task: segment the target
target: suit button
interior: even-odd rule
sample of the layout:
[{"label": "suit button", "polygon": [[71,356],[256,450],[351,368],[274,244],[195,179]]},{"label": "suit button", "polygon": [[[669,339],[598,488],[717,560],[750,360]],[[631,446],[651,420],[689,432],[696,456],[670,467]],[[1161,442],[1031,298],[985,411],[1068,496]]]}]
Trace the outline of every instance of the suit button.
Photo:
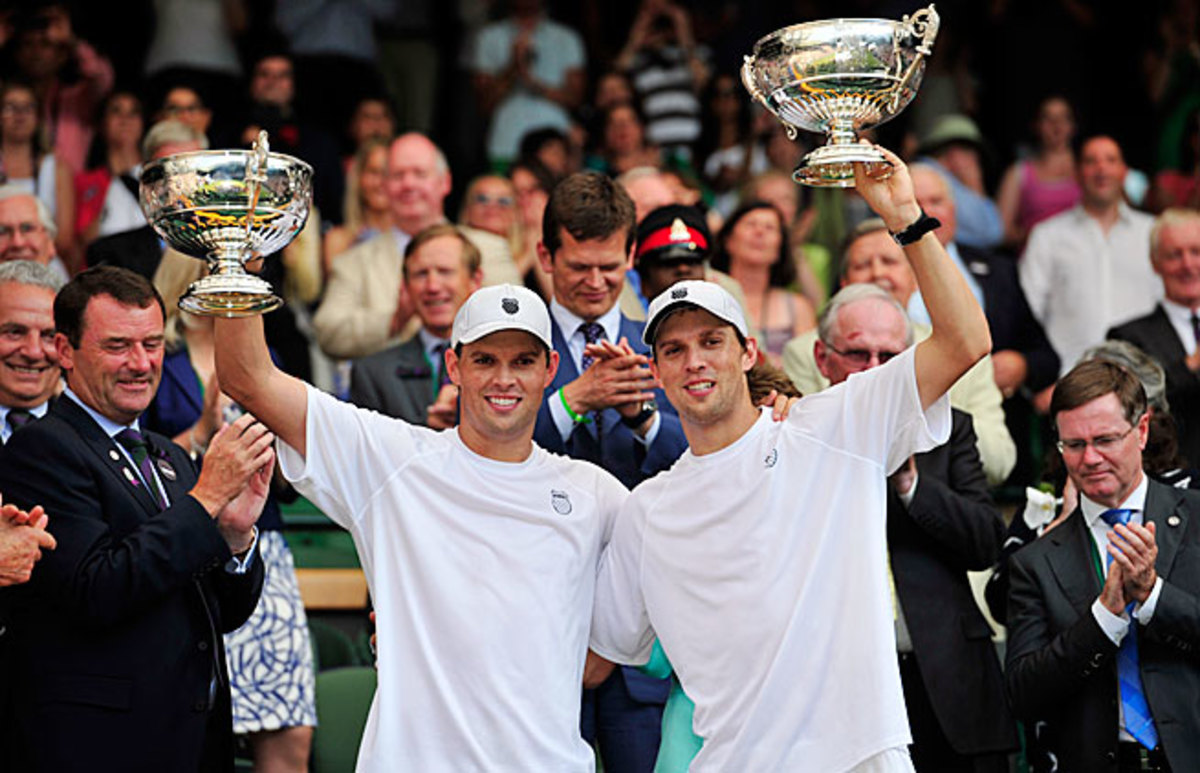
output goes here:
[{"label": "suit button", "polygon": [[203,652],[209,650],[209,645],[208,641],[200,641],[198,644],[198,649]]},{"label": "suit button", "polygon": [[1111,751],[1105,753],[1105,759],[1111,762],[1116,762],[1116,754]]}]

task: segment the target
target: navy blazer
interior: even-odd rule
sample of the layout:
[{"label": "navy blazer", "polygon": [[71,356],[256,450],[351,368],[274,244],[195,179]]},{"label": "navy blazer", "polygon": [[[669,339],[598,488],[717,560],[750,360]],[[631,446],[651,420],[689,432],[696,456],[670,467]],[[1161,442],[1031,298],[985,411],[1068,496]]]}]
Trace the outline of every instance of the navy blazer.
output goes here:
[{"label": "navy blazer", "polygon": [[[546,389],[536,424],[534,438],[538,445],[548,450],[595,463],[614,475],[629,489],[672,465],[688,446],[677,413],[660,388],[655,390],[655,398],[662,423],[654,441],[648,449],[634,437],[634,432],[620,422],[620,413],[611,407],[600,412],[601,431],[597,435],[596,422],[576,425],[565,443],[552,419],[549,406],[558,389],[578,378],[580,374],[571,357],[564,335],[552,315],[552,338],[555,350],[560,354],[559,369],[551,385]],[[622,314],[620,322],[620,336],[627,338],[632,348],[639,353],[649,354],[649,350],[641,340],[643,324],[626,318]]]},{"label": "navy blazer", "polygon": [[1191,467],[1200,468],[1200,375],[1188,369],[1185,361],[1187,356],[1179,337],[1160,303],[1150,314],[1125,323],[1108,331],[1107,337],[1133,343],[1155,359],[1165,370],[1167,397],[1178,432],[1179,449]]},{"label": "navy blazer", "polygon": [[129,462],[100,426],[71,399],[58,399],[45,417],[22,430],[0,452],[0,488],[6,499],[24,508],[44,505],[59,547],[45,554],[18,599],[8,635],[10,650],[3,679],[12,685],[11,722],[0,729],[0,769],[52,773],[119,769],[139,773],[232,770],[233,749],[228,682],[222,636],[247,620],[258,601],[263,579],[262,559],[254,555],[249,572],[238,576],[224,570],[231,552],[208,513],[188,493],[198,477],[186,452],[161,435],[145,432],[171,506],[161,513],[143,484],[133,482]]},{"label": "navy blazer", "polygon": [[[1057,757],[1062,772],[1116,773],[1118,706],[1116,657],[1118,650],[1096,622],[1090,610],[1102,587],[1092,556],[1090,532],[1078,507],[1061,525],[1016,553],[1012,558],[1006,677],[1011,704],[1019,719],[1048,721],[1043,740]],[[1145,520],[1155,523],[1158,552],[1155,569],[1164,582],[1151,623],[1139,628],[1139,665],[1144,688],[1168,762],[1174,771],[1200,771],[1200,713],[1196,707],[1200,680],[1200,492],[1170,487],[1151,479],[1145,503]]]}]

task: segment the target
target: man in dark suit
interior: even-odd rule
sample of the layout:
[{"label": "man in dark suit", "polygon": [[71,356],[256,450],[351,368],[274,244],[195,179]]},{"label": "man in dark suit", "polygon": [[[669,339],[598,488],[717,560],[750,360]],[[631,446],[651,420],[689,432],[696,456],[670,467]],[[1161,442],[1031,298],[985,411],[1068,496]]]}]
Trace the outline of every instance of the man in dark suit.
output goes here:
[{"label": "man in dark suit", "polygon": [[[932,773],[1008,771],[1007,752],[1018,748],[1015,725],[1006,705],[1001,672],[988,625],[975,602],[966,572],[990,567],[999,553],[1005,527],[988,491],[969,414],[954,409],[950,440],[934,450],[916,455],[890,477],[888,501],[888,545],[896,597],[896,635],[901,674],[913,742],[911,753],[915,769]],[[883,289],[871,284],[851,285],[834,297],[822,317],[814,352],[819,369],[834,386],[897,355],[913,342],[911,323],[898,303]]]},{"label": "man in dark suit", "polygon": [[[553,344],[560,357],[558,372],[543,396],[533,439],[545,449],[594,462],[616,476],[629,489],[671,465],[687,447],[679,420],[649,371],[647,349],[641,340],[642,324],[623,317],[617,302],[628,270],[632,267],[635,226],[634,204],[624,189],[603,175],[580,172],[567,178],[552,191],[543,220],[543,235],[537,249],[542,266],[551,276],[555,295],[550,305]],[[652,679],[629,668],[620,668],[592,693],[585,695],[583,718],[585,737],[596,739],[606,769],[626,771],[651,771],[660,742],[662,708],[670,691],[667,679]]]},{"label": "man in dark suit", "polygon": [[1151,265],[1163,282],[1164,298],[1150,314],[1119,325],[1108,331],[1108,337],[1133,343],[1158,361],[1165,371],[1168,403],[1177,428],[1180,451],[1192,467],[1200,467],[1200,327],[1200,214],[1192,210],[1170,209],[1158,217],[1151,231]]},{"label": "man in dark suit", "polygon": [[1200,771],[1200,716],[1195,703],[1200,691],[1200,604],[1200,525],[1200,494],[1165,486],[1149,479],[1142,470],[1142,453],[1150,431],[1146,396],[1138,379],[1119,366],[1102,360],[1087,360],[1074,367],[1056,386],[1050,408],[1064,465],[1079,494],[1079,505],[1061,525],[1015,554],[1011,562],[1006,684],[1014,711],[1021,719],[1049,722],[1042,736],[1063,771]]},{"label": "man in dark suit", "polygon": [[53,519],[58,548],[42,559],[13,615],[7,681],[12,686],[11,721],[1,730],[0,757],[11,770],[54,773],[103,769],[153,772],[232,770],[232,738],[228,683],[221,635],[245,622],[257,602],[263,576],[254,524],[264,502],[273,464],[272,435],[246,415],[215,436],[198,478],[187,454],[164,437],[139,431],[139,417],[154,396],[162,370],[164,309],[149,282],[125,269],[102,267],[83,272],[61,290],[55,302],[56,348],[68,387],[43,418],[18,432],[0,453],[0,489],[19,508],[42,504]]},{"label": "man in dark suit", "polygon": [[457,388],[450,382],[446,372],[444,354],[448,346],[455,314],[469,295],[481,286],[480,252],[476,246],[452,224],[437,224],[420,232],[406,245],[403,267],[403,290],[421,324],[417,334],[405,342],[356,361],[351,372],[350,398],[352,403],[413,423],[441,430],[457,424]]}]

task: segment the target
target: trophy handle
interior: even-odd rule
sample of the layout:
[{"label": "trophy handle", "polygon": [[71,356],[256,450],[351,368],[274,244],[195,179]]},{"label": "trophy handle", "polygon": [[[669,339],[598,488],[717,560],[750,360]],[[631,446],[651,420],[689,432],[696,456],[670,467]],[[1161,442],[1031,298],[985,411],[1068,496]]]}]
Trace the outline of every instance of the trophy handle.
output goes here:
[{"label": "trophy handle", "polygon": [[[761,103],[766,109],[774,114],[778,115],[777,111],[773,109],[758,86],[754,76],[753,66],[756,58],[752,55],[744,55],[744,60],[741,70],[741,80],[751,97]],[[780,122],[784,127],[789,140],[796,140],[798,133],[796,127],[781,118]]]},{"label": "trophy handle", "polygon": [[902,29],[911,37],[919,38],[920,42],[915,47],[917,54],[893,89],[890,111],[895,111],[904,92],[926,57],[931,54],[932,46],[940,28],[940,17],[936,11],[935,6],[931,5],[911,15],[905,15],[901,21]]}]

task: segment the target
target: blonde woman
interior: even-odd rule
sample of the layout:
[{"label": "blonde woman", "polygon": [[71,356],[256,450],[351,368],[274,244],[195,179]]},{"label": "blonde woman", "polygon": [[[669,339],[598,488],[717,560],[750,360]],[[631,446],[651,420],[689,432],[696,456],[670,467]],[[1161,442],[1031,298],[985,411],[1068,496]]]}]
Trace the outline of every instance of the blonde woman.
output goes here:
[{"label": "blonde woman", "polygon": [[323,254],[326,274],[333,259],[353,246],[393,227],[389,198],[385,186],[388,152],[388,140],[373,138],[365,140],[353,160],[347,174],[343,207],[343,224],[332,228],[325,234]]}]

